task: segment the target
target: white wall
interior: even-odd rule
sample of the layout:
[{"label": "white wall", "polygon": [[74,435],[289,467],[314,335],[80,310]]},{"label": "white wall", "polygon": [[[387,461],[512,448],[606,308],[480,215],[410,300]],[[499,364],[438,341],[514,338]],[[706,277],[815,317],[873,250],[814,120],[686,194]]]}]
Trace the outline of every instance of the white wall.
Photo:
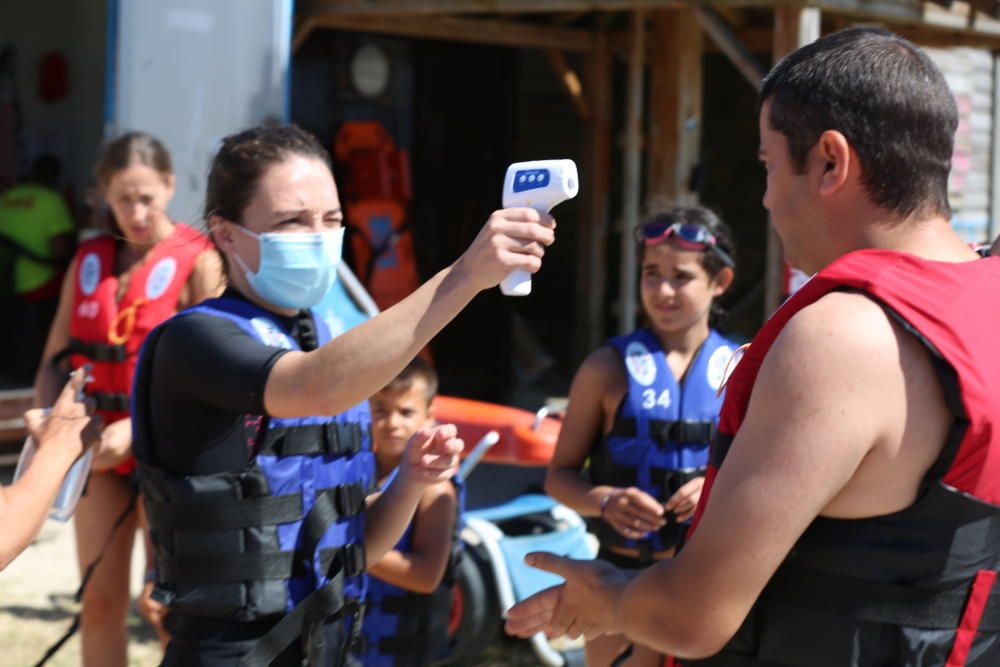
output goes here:
[{"label": "white wall", "polygon": [[209,162],[222,136],[269,119],[285,120],[291,28],[291,0],[119,0],[114,120],[114,131],[134,129],[148,131],[162,140],[173,153],[178,189],[169,211],[175,219],[199,223]]},{"label": "white wall", "polygon": [[[64,178],[79,197],[90,178],[91,167],[101,140],[105,83],[105,2],[98,0],[46,0],[8,1],[0,2],[0,46],[13,45],[16,50],[18,88],[26,150],[23,163],[27,168],[34,156],[43,151],[53,152],[63,160]],[[51,50],[61,51],[69,61],[70,87],[68,98],[55,103],[43,103],[38,96],[38,64],[40,56]]]}]

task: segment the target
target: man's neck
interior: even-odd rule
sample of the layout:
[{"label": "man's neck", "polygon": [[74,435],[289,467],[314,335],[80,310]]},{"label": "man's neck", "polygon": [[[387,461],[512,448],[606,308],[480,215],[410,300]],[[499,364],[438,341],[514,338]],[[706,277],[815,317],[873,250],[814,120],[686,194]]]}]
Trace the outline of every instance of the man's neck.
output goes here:
[{"label": "man's neck", "polygon": [[826,227],[828,233],[822,241],[815,244],[813,262],[802,262],[814,265],[805,268],[814,273],[843,255],[861,249],[880,249],[911,254],[931,261],[954,262],[970,261],[978,256],[955,232],[946,218],[938,214],[915,216],[905,219],[891,219],[883,209],[869,206],[829,217],[831,221]]}]

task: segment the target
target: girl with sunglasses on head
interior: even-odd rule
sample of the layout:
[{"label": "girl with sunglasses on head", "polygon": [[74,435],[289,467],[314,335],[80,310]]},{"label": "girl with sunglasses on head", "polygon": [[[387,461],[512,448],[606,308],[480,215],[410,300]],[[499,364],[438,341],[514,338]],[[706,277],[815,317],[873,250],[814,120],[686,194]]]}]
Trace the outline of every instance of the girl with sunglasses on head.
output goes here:
[{"label": "girl with sunglasses on head", "polygon": [[[724,374],[736,346],[711,327],[721,311],[714,301],[732,285],[735,269],[729,228],[707,208],[675,208],[655,216],[634,231],[641,258],[640,290],[645,324],[631,333],[613,338],[586,358],[571,385],[568,409],[545,483],[546,492],[583,515],[599,519],[600,558],[624,568],[637,569],[674,555],[700,497],[709,446],[718,418]],[[625,637],[615,634],[587,642],[587,665],[608,666],[629,647]],[[632,667],[660,665],[662,658],[646,647],[636,646],[624,664]],[[589,477],[583,474],[589,458]]]}]

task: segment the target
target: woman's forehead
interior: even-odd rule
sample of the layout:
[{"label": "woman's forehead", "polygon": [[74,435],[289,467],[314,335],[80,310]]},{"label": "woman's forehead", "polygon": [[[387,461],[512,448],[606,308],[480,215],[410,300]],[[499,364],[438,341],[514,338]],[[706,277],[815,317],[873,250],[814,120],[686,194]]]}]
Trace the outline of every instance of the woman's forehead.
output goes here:
[{"label": "woman's forehead", "polygon": [[300,156],[291,156],[269,168],[262,174],[252,202],[263,208],[273,210],[326,209],[339,208],[340,204],[336,186],[329,168],[321,160]]}]

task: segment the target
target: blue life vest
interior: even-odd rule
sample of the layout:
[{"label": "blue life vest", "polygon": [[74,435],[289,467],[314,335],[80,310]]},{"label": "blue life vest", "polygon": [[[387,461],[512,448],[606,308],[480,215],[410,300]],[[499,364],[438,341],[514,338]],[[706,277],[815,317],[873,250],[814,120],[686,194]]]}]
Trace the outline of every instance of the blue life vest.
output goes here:
[{"label": "blue life vest", "polygon": [[[461,554],[460,533],[464,506],[464,485],[453,477],[457,493],[456,516],[450,561],[442,580],[433,593],[423,594],[405,590],[383,581],[374,576],[369,577],[365,622],[363,630],[364,643],[363,666],[368,667],[421,667],[435,663],[448,656],[451,648],[448,629],[456,567]],[[412,549],[412,521],[393,549],[409,554]],[[383,488],[387,486],[397,474],[398,468],[389,476]]]},{"label": "blue life vest", "polygon": [[[692,361],[682,381],[678,383],[666,360],[666,356],[657,338],[648,329],[639,329],[629,334],[613,338],[608,342],[621,356],[628,380],[628,390],[616,412],[611,432],[597,444],[591,454],[590,473],[593,484],[620,487],[637,487],[664,503],[685,483],[703,474],[708,462],[708,448],[716,426],[723,399],[719,393],[725,371],[736,345],[712,330]],[[613,545],[639,549],[645,560],[650,554],[673,548],[679,542],[686,527],[669,518],[667,526],[639,540],[626,539],[604,521],[600,525],[599,536],[602,546]]]},{"label": "blue life vest", "polygon": [[[308,639],[306,652],[310,664],[341,664],[347,651],[357,646],[366,587],[364,543],[364,506],[374,479],[370,412],[366,401],[336,416],[313,416],[287,419],[247,415],[248,420],[261,420],[261,429],[253,447],[254,459],[245,469],[219,474],[177,476],[148,463],[140,463],[140,474],[153,540],[157,547],[158,593],[182,616],[212,622],[264,623],[274,625],[242,662],[247,665],[266,665],[300,637]],[[246,301],[222,298],[209,300],[175,316],[183,317],[196,313],[228,319],[266,346],[301,349],[276,316]],[[135,384],[148,387],[153,348],[142,352]],[[330,626],[340,622],[340,646],[322,646]],[[314,317],[318,345],[329,340],[329,331],[321,319]],[[141,406],[133,405],[137,415],[134,425],[138,438],[147,426]],[[162,327],[151,333],[144,345],[154,346]]]}]

